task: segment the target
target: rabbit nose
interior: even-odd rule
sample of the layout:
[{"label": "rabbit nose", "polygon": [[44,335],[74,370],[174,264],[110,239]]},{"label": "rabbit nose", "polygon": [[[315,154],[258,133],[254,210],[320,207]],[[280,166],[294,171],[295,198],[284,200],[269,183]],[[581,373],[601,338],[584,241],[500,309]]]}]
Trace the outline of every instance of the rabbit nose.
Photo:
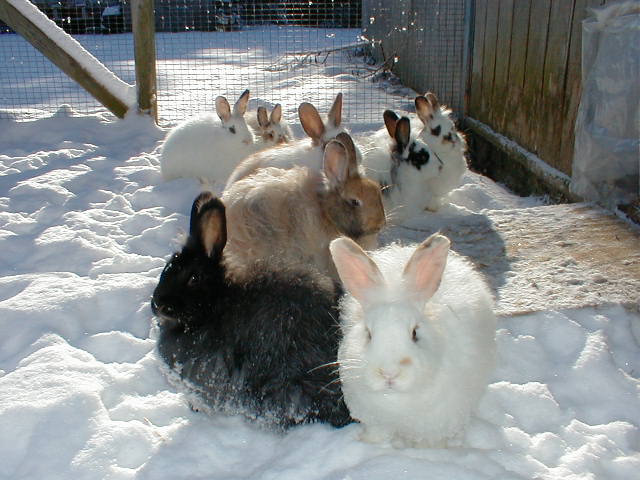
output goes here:
[{"label": "rabbit nose", "polygon": [[394,380],[400,375],[400,371],[395,369],[391,370],[392,369],[385,369],[379,368],[378,372],[381,377],[388,382],[392,382]]}]

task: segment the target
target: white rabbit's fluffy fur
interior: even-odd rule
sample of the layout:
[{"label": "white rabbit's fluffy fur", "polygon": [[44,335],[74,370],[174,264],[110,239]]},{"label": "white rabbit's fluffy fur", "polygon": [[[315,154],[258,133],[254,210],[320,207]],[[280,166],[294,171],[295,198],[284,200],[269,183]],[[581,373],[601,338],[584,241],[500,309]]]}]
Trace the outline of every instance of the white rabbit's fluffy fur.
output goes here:
[{"label": "white rabbit's fluffy fur", "polygon": [[459,186],[463,175],[467,171],[466,150],[466,142],[463,135],[458,132],[451,117],[451,111],[445,106],[440,104],[435,94],[428,92],[423,96],[418,96],[415,100],[416,112],[420,121],[412,121],[412,126],[419,130],[419,137],[428,144],[430,148],[442,163],[443,167],[437,179],[431,183],[430,188],[431,201],[428,208],[434,211],[444,204],[450,191]]},{"label": "white rabbit's fluffy fur", "polygon": [[438,447],[454,445],[460,441],[469,416],[485,390],[494,364],[496,319],[493,310],[493,297],[482,277],[465,258],[448,251],[449,240],[436,233],[418,247],[408,247],[395,244],[367,255],[349,239],[341,238],[333,241],[330,248],[338,273],[348,293],[341,303],[341,326],[344,336],[338,354],[343,393],[351,415],[362,423],[361,439],[370,442],[389,442],[395,446]]},{"label": "white rabbit's fluffy fur", "polygon": [[244,119],[250,91],[246,90],[237,101],[232,111],[225,97],[217,97],[216,102],[216,115],[206,114],[189,119],[173,128],[168,134],[163,146],[160,159],[162,176],[166,180],[185,177],[202,178],[224,184],[235,167],[244,159],[256,151],[278,144],[282,139],[282,135],[290,132],[287,126],[274,122],[273,115],[271,120],[261,128],[259,124],[256,137]]},{"label": "white rabbit's fluffy fur", "polygon": [[[276,148],[263,150],[251,156],[242,162],[233,172],[229,178],[225,189],[235,182],[251,174],[260,168],[269,167],[275,167],[287,169],[297,166],[304,166],[322,171],[324,146],[342,132],[347,132],[345,128],[341,126],[342,114],[342,94],[339,92],[327,116],[326,121],[322,119],[315,107],[309,103],[303,102],[298,109],[300,122],[305,132],[311,138],[296,141]],[[356,155],[359,162],[361,156],[356,147]]]}]

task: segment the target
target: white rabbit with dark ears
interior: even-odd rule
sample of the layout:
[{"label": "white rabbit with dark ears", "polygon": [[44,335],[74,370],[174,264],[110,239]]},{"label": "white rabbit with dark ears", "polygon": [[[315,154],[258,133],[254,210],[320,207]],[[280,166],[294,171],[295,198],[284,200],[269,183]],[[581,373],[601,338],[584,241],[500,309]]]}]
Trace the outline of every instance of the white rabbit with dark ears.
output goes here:
[{"label": "white rabbit with dark ears", "polygon": [[248,118],[247,122],[249,126],[253,131],[257,138],[261,140],[266,145],[278,145],[291,142],[295,139],[289,126],[284,120],[282,116],[282,105],[276,104],[269,115],[267,108],[263,106],[258,107],[257,111],[247,113]]},{"label": "white rabbit with dark ears", "polygon": [[494,364],[496,320],[493,310],[493,298],[485,281],[466,259],[449,251],[449,239],[436,233],[417,246],[405,247],[395,244],[372,253],[370,257],[348,238],[335,239],[330,246],[332,257],[347,294],[341,304],[341,325],[343,337],[338,354],[343,393],[351,415],[362,423],[361,439],[370,442],[389,442],[396,446],[427,447],[441,447],[458,444],[471,413],[485,390]]},{"label": "white rabbit with dark ears", "polygon": [[380,183],[383,189],[383,200],[385,208],[391,222],[398,223],[423,213],[433,205],[433,194],[434,186],[441,173],[442,163],[425,142],[415,135],[411,129],[410,120],[406,117],[399,118],[395,112],[387,109],[382,116],[386,127],[375,133],[367,148],[363,148],[363,164],[366,175]]},{"label": "white rabbit with dark ears", "polygon": [[[328,114],[325,123],[315,107],[307,102],[301,103],[298,108],[299,119],[303,129],[310,139],[299,140],[276,148],[268,149],[255,153],[241,163],[230,176],[225,189],[237,181],[250,175],[260,168],[269,167],[276,167],[286,169],[296,166],[306,166],[318,170],[322,169],[324,148],[328,142],[335,138],[341,133],[349,133],[342,125],[342,95],[340,92],[336,97]],[[354,146],[358,163],[361,159],[361,155],[358,149]]]},{"label": "white rabbit with dark ears", "polygon": [[162,175],[165,180],[180,178],[199,178],[215,182],[223,186],[233,169],[244,159],[256,151],[276,145],[280,138],[272,133],[287,130],[280,124],[270,124],[260,131],[260,135],[256,138],[244,119],[249,99],[249,90],[245,90],[232,109],[225,97],[219,96],[215,101],[217,117],[211,113],[189,119],[178,125],[169,132],[162,148],[160,159]]},{"label": "white rabbit with dark ears", "polygon": [[[416,112],[422,124],[419,136],[439,158],[443,166],[437,181],[432,184],[432,199],[431,210],[436,210],[446,202],[446,198],[449,192],[460,185],[462,177],[467,170],[466,149],[466,142],[464,137],[456,128],[451,116],[451,111],[445,106],[440,104],[435,94],[428,91],[424,96],[418,96],[415,100]],[[418,129],[420,122],[415,122]]]}]

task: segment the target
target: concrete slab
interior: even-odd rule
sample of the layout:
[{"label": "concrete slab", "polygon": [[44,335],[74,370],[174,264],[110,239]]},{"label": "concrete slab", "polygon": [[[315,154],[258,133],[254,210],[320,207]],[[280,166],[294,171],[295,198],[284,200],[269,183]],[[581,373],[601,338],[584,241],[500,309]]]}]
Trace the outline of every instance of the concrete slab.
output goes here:
[{"label": "concrete slab", "polygon": [[512,315],[537,311],[552,310],[609,304],[625,304],[637,309],[640,304],[640,231],[601,208],[578,203],[535,207],[515,210],[502,210],[490,211],[485,214],[435,219],[429,222],[429,228],[393,227],[382,239],[400,238],[419,242],[438,229],[452,240],[452,249],[470,257],[487,277],[496,294],[498,314]]}]

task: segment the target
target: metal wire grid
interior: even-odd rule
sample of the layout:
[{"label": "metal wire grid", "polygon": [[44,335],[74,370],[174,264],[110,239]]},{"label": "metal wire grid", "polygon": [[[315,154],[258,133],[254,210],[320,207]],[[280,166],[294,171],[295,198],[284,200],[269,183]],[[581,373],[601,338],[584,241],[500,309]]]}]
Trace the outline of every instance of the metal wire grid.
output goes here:
[{"label": "metal wire grid", "polygon": [[[374,99],[369,85],[368,70],[362,56],[364,50],[360,36],[361,11],[359,1],[340,2],[329,0],[322,2],[297,1],[264,3],[255,0],[244,4],[240,10],[241,26],[225,25],[208,25],[209,32],[198,31],[193,18],[178,13],[179,20],[171,17],[173,10],[165,9],[161,15],[163,24],[170,26],[169,30],[181,30],[183,22],[187,31],[159,33],[156,38],[158,82],[159,118],[161,124],[170,125],[186,117],[200,112],[213,111],[216,96],[225,95],[231,103],[247,88],[251,91],[250,109],[264,104],[271,106],[281,102],[285,117],[291,122],[297,122],[297,106],[303,101],[311,102],[321,111],[327,111],[338,92],[343,92],[345,100],[344,113],[345,123],[380,123],[382,111],[379,99]],[[335,28],[350,26],[357,28]]]},{"label": "metal wire grid", "polygon": [[466,56],[468,41],[469,26],[471,19],[471,0],[399,0],[392,2],[385,0],[363,0],[363,35],[376,45],[375,54],[376,60],[384,63],[392,71],[402,78],[403,83],[422,93],[428,90],[435,92],[442,102],[446,103],[457,112],[462,112],[464,107],[464,81],[466,73]]},{"label": "metal wire grid", "polygon": [[[413,17],[409,19],[414,28],[414,39],[411,43],[412,49],[409,54],[414,58],[408,60],[402,69],[402,74],[407,84],[424,91],[429,90],[434,91],[442,101],[450,106],[457,112],[462,111],[464,102],[464,85],[463,74],[464,70],[465,10],[465,0],[431,0],[429,9],[412,9]],[[419,64],[415,59],[423,58],[428,54],[430,60]]]},{"label": "metal wire grid", "polygon": [[[357,1],[341,2],[330,0],[317,2],[311,11],[312,2],[263,2],[256,0],[245,0],[240,11],[238,25],[220,25],[225,19],[211,20],[220,1],[202,0],[156,0],[156,27],[159,31],[156,36],[159,113],[161,125],[170,125],[200,112],[212,110],[216,95],[226,95],[232,103],[245,88],[251,88],[253,98],[268,104],[283,103],[285,115],[294,119],[298,102],[311,101],[322,111],[327,109],[339,91],[345,95],[345,120],[351,123],[379,125],[383,108],[410,109],[409,92],[394,86],[391,96],[371,88],[368,82],[381,79],[363,60],[364,49],[358,47],[360,28],[330,28],[330,26],[359,24],[360,6]],[[17,34],[0,35],[0,95],[4,109],[0,111],[0,117],[29,118],[50,114],[66,103],[79,113],[104,111],[103,107],[68,78]],[[112,35],[75,35],[76,39],[124,81],[134,84],[133,43],[131,33]],[[438,26],[440,33],[447,29],[446,17],[458,14],[453,8],[442,2]],[[443,78],[456,73],[436,70]],[[420,17],[424,9],[416,9],[412,15]],[[409,79],[420,75],[408,69]],[[412,64],[428,63],[423,57]],[[379,20],[385,20],[385,12],[379,12]],[[419,57],[421,51],[417,46],[414,50]]]},{"label": "metal wire grid", "polygon": [[[96,100],[61,71],[21,36],[12,33],[0,34],[0,118],[9,118],[23,120],[47,116],[59,109],[61,105],[70,105],[75,112],[84,113],[104,112],[105,108]],[[124,81],[131,84],[135,83],[135,67],[133,61],[133,40],[131,34],[119,34],[117,35],[79,35],[73,36],[83,47],[101,61],[114,73]]]}]

